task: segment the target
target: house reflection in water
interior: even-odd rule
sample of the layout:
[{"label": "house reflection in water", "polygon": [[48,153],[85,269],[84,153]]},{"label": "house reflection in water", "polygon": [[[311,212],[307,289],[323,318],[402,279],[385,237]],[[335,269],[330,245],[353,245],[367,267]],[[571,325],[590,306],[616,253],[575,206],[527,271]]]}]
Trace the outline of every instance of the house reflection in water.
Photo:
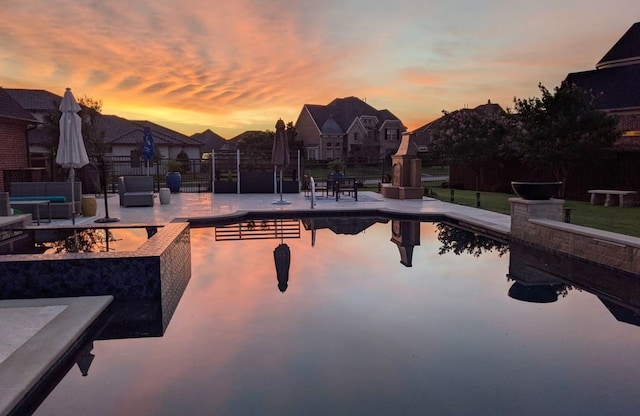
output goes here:
[{"label": "house reflection in water", "polygon": [[334,234],[355,235],[364,231],[368,228],[377,223],[386,223],[390,220],[384,218],[376,217],[361,218],[343,217],[321,217],[319,218],[310,218],[302,220],[305,229],[312,231],[320,229],[330,229]]}]

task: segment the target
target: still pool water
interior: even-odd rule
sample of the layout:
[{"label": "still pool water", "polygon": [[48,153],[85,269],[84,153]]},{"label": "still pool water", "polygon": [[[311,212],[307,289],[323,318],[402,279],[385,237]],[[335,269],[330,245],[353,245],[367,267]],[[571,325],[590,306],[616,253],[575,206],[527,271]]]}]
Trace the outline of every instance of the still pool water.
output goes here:
[{"label": "still pool water", "polygon": [[[242,230],[192,229],[192,277],[163,335],[95,340],[87,376],[74,366],[38,409],[36,415],[576,415],[630,415],[640,408],[640,333],[638,277],[610,273],[541,255],[525,248],[506,247],[461,231],[431,223],[386,220],[366,227],[367,221],[335,222],[324,219],[310,224],[287,222],[288,228],[276,238],[250,239],[252,234],[268,238],[270,224],[257,222]],[[288,246],[291,260],[287,278],[277,279],[274,251],[282,242]]]}]

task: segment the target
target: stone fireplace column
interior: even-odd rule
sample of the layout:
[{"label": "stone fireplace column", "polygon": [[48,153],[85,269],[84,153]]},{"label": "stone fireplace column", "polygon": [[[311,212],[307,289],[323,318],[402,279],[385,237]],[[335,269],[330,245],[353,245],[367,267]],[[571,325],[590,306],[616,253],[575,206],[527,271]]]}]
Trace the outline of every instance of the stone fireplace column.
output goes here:
[{"label": "stone fireplace column", "polygon": [[385,184],[381,189],[383,197],[394,199],[421,199],[424,193],[424,189],[421,185],[421,159],[417,157],[417,148],[414,142],[414,135],[410,133],[404,133],[398,150],[395,155],[392,155],[392,184]]}]

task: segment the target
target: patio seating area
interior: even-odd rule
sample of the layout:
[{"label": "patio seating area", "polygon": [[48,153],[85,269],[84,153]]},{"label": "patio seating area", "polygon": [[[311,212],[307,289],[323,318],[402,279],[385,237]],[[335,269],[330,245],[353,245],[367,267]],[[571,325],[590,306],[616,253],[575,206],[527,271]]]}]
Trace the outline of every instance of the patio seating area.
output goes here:
[{"label": "patio seating area", "polygon": [[[75,182],[75,187],[72,198],[71,186],[69,182],[12,182],[9,194],[11,204],[20,203],[32,213],[34,217],[39,216],[39,218],[48,218],[71,219],[74,211],[72,201],[75,203],[75,212],[79,213],[81,209],[82,185],[80,182]],[[32,211],[38,209],[39,213]],[[43,202],[48,200],[48,204]]]}]

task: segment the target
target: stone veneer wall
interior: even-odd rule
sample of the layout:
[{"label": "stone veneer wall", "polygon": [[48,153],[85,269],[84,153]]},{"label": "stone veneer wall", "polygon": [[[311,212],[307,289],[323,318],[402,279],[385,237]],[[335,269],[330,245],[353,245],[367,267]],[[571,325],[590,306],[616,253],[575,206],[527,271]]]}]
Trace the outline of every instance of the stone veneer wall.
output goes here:
[{"label": "stone veneer wall", "polygon": [[640,275],[640,238],[623,235],[561,222],[563,201],[559,200],[535,201],[527,201],[520,198],[511,198],[511,238],[523,241],[600,264]]},{"label": "stone veneer wall", "polygon": [[[113,295],[116,300],[161,300],[169,305],[178,303],[171,298],[181,295],[191,275],[190,244],[189,224],[185,223],[168,223],[137,250],[130,252],[81,253],[50,255],[12,255],[0,256],[0,298],[6,299],[19,298],[62,297],[97,295]],[[167,316],[162,319],[170,319],[173,311]]]}]

